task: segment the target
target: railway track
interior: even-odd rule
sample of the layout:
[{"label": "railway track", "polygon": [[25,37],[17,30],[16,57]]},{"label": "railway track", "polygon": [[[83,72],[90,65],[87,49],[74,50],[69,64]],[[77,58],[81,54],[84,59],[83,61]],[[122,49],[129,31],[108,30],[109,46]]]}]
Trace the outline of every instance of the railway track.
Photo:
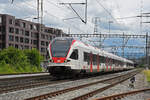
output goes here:
[{"label": "railway track", "polygon": [[[146,88],[148,89],[144,89],[132,91],[118,94],[113,95],[105,97],[94,99],[95,100],[115,100],[119,99],[132,95],[144,92],[149,91],[150,91],[150,88]],[[150,99],[146,99],[149,100],[150,100]]]},{"label": "railway track", "polygon": [[[45,85],[54,84],[52,83],[57,83],[57,81],[54,81],[52,77],[49,75],[37,75],[39,76],[34,76],[20,77],[12,78],[0,79],[0,94],[5,93],[6,93],[19,90],[25,89],[32,88]],[[65,82],[65,80],[61,80],[60,82]]]},{"label": "railway track", "polygon": [[[139,72],[141,71],[137,70],[133,72],[132,72],[119,76],[117,76],[115,77],[102,80],[90,83],[77,86],[61,90],[52,92],[50,93],[45,94],[38,96],[25,99],[26,100],[40,100],[49,99],[51,100],[52,98],[60,96],[60,95],[68,93],[74,91],[85,88],[89,87],[93,85],[96,85],[100,83],[106,83],[107,85],[104,86],[91,92],[85,94],[74,98],[71,98],[71,100],[83,100],[87,99],[92,96],[109,88],[114,86],[115,85],[116,85],[130,78],[131,77],[132,77]],[[109,83],[109,85],[107,84]]]},{"label": "railway track", "polygon": [[[38,87],[40,86],[44,86],[54,84],[66,82],[76,80],[80,80],[78,79],[64,80],[60,80],[52,79],[54,78],[49,75],[37,75],[39,76],[34,76],[20,77],[12,78],[0,79],[0,94],[5,93],[16,91],[21,90],[32,88]],[[102,74],[101,78],[107,76],[107,75],[103,75]],[[108,73],[108,77],[109,75]],[[89,76],[88,78],[90,78]]]},{"label": "railway track", "polygon": [[10,86],[0,87],[0,94],[5,93],[16,91],[21,90],[32,88],[33,88],[41,86],[46,86],[47,85],[60,83],[68,81],[69,80],[64,80],[56,81],[49,79],[43,79],[45,80],[36,81],[32,81],[27,83],[27,82],[20,84],[16,85],[18,84],[15,84],[11,86],[9,85]]},{"label": "railway track", "polygon": [[[42,86],[53,84],[61,83],[65,82],[72,81],[72,79],[68,80],[67,79],[65,80],[59,80],[55,79],[49,75],[40,75],[36,76],[32,76],[32,77],[30,76],[24,77],[8,78],[4,79],[0,79],[0,94],[5,93],[11,92],[19,90],[30,89],[28,88],[33,88],[37,87]],[[77,80],[79,79],[75,79],[73,80]]]}]

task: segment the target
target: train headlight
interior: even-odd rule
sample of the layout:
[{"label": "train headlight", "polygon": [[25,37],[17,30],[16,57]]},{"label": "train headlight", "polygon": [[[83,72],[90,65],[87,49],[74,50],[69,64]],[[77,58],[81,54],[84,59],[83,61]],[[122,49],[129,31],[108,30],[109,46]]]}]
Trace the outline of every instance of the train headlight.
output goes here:
[{"label": "train headlight", "polygon": [[52,60],[50,60],[50,62],[55,62]]},{"label": "train headlight", "polygon": [[70,60],[66,60],[64,61],[65,63],[70,62]]}]

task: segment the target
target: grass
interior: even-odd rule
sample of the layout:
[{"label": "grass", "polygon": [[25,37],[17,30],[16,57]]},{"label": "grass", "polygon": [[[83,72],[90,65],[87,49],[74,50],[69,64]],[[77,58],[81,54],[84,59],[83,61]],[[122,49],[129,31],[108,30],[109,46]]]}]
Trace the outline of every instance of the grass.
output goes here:
[{"label": "grass", "polygon": [[144,72],[147,78],[147,81],[150,82],[150,70],[144,70]]},{"label": "grass", "polygon": [[7,64],[0,64],[0,74],[8,74],[21,73],[28,73],[32,72],[30,73],[35,72],[42,72],[42,68],[40,66],[39,68],[35,66],[27,66],[23,68],[24,67],[18,67]]}]

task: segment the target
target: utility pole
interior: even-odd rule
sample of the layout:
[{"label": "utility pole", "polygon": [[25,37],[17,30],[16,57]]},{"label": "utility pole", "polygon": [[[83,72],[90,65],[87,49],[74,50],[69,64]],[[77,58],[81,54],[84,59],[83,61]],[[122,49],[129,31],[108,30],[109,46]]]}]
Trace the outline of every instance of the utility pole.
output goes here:
[{"label": "utility pole", "polygon": [[39,16],[40,12],[39,8],[40,2],[41,1],[37,0],[37,14],[38,24],[39,22]]},{"label": "utility pole", "polygon": [[11,3],[12,5],[14,1],[14,0],[12,0]]},{"label": "utility pole", "polygon": [[[100,21],[100,17],[94,17],[92,20],[92,21],[94,24],[94,30],[93,34],[97,34],[100,33],[100,34],[102,33],[98,31],[98,26]],[[99,44],[99,48],[101,48],[102,44],[101,34],[100,37],[99,42],[100,42]]]},{"label": "utility pole", "polygon": [[148,33],[146,33],[146,66],[149,67],[149,63],[148,54]]},{"label": "utility pole", "polygon": [[124,59],[124,54],[125,42],[124,35],[124,31],[123,34],[123,39],[122,52],[122,56]]},{"label": "utility pole", "polygon": [[38,24],[40,21],[40,24],[43,24],[43,0],[37,0],[37,14]]},{"label": "utility pole", "polygon": [[113,23],[113,21],[108,21],[109,27],[108,26],[109,30],[109,35],[110,33],[110,23]]},{"label": "utility pole", "polygon": [[[98,32],[98,25],[100,21],[100,17],[95,17],[93,18],[94,28],[94,34],[97,34]],[[101,33],[101,32],[100,31],[100,33]]]},{"label": "utility pole", "polygon": [[41,34],[43,31],[43,25],[42,27],[43,23],[43,0],[37,0],[37,12],[38,26],[38,34],[39,32],[38,37],[38,48],[40,52],[41,42]]},{"label": "utility pole", "polygon": [[68,28],[68,34],[72,33],[71,32],[70,28]]}]

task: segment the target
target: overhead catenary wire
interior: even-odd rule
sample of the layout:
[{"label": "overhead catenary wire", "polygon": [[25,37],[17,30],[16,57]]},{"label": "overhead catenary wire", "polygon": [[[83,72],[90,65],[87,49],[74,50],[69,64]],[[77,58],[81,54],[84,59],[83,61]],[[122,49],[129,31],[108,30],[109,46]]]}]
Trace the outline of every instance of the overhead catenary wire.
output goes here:
[{"label": "overhead catenary wire", "polygon": [[[49,4],[51,4],[60,9],[61,10],[65,9],[61,7],[52,2],[48,0],[47,0]],[[62,20],[64,20],[73,19],[78,17],[73,17],[71,18],[66,18]],[[66,9],[64,13],[68,14],[65,12],[70,12],[67,10]],[[73,10],[69,9],[70,10],[72,11]],[[59,0],[59,1],[60,1],[61,0]],[[68,8],[69,8],[69,7],[68,6]]]},{"label": "overhead catenary wire", "polygon": [[[47,0],[49,4],[53,4],[55,7],[60,8],[60,10],[63,10],[64,8],[63,8],[48,0]],[[86,22],[88,20],[87,26],[91,27],[92,28],[94,27],[91,24],[94,24],[92,22],[90,22],[90,20],[88,20],[87,18],[85,19]],[[63,19],[64,22],[65,20],[74,19],[78,17],[66,18],[66,19]],[[72,9],[69,7],[66,4],[65,7],[67,7],[68,10],[72,11]],[[60,0],[57,0],[60,3],[62,2]],[[85,15],[87,15],[86,13]],[[64,10],[67,11],[67,10]],[[65,12],[66,13],[66,12]],[[90,24],[89,24],[90,23]]]},{"label": "overhead catenary wire", "polygon": [[[84,20],[87,20],[89,22],[85,24],[90,26],[89,27],[93,28],[92,24],[93,25],[93,23],[91,22],[92,21],[88,19],[88,17]],[[74,19],[78,17],[73,17],[71,18],[67,18],[63,20],[65,20]],[[66,5],[64,5],[67,9],[72,11],[72,9]],[[60,3],[63,1],[60,0],[56,0]],[[88,2],[87,5],[85,6],[88,6]],[[85,16],[87,15],[86,13]],[[62,9],[61,8],[61,10],[62,10]]]},{"label": "overhead catenary wire", "polygon": [[125,17],[115,18],[118,19],[127,19],[136,18],[140,16],[127,16],[129,17]]},{"label": "overhead catenary wire", "polygon": [[[82,32],[83,33],[87,33],[85,32],[79,28],[69,23],[65,22],[64,21],[64,20],[50,13],[46,10],[43,10],[43,5],[42,7],[41,5],[41,10],[45,11],[44,12],[44,13],[48,13],[47,14],[56,18],[60,20],[65,24],[70,27],[70,25],[76,29],[78,31]],[[29,7],[34,9],[37,10],[36,7],[26,2],[21,3],[29,6]],[[22,7],[19,7],[16,3],[15,6],[16,7],[20,9]],[[43,16],[43,12],[42,15],[40,16]],[[14,3],[13,4],[14,6]],[[43,23],[43,22],[42,21],[42,23]]]},{"label": "overhead catenary wire", "polygon": [[[53,14],[52,14],[46,10],[44,10],[44,13],[48,13],[47,14],[58,19],[68,26],[70,27],[70,24],[72,26],[77,30],[82,32],[83,33],[87,33],[85,32],[79,28],[67,22],[63,21],[64,20],[60,18]],[[32,8],[36,10],[36,7],[26,2],[23,3],[25,4]]]},{"label": "overhead catenary wire", "polygon": [[[65,23],[65,24],[70,27],[70,23],[68,23],[67,21],[64,22],[64,20],[61,18],[49,12],[50,11],[44,10],[44,13],[48,13],[48,15],[52,16],[61,20],[63,23]],[[77,26],[73,25],[73,23],[71,23],[71,26],[73,26],[77,31],[81,31],[82,33],[88,33],[82,30],[78,27]],[[93,23],[89,21],[89,19],[88,19],[88,24],[87,24],[87,27],[90,27],[93,28]],[[28,2],[23,2],[23,3],[28,3],[27,5],[32,6],[32,8],[36,8],[36,7],[33,7],[33,5],[28,3]],[[60,7],[57,5],[55,4],[56,7]],[[49,1],[49,0],[48,0]],[[60,1],[60,0],[59,1]],[[36,10],[36,9],[35,9]],[[73,21],[72,21],[73,22]]]},{"label": "overhead catenary wire", "polygon": [[[49,4],[51,4],[60,9],[60,10],[64,10],[62,9],[63,8],[48,0],[47,0]],[[86,24],[89,27],[93,28],[93,26],[92,25],[94,24],[92,22],[91,23],[89,19],[85,19],[88,20],[88,24]],[[59,18],[59,19],[64,21],[65,19],[60,19],[59,17],[56,16],[57,16],[48,12],[48,11],[44,11],[46,14],[47,12],[52,16],[55,17]],[[82,30],[76,27],[77,30]],[[60,0],[56,0],[60,2],[62,2]],[[82,31],[82,33],[86,33],[86,32]],[[72,11],[71,8],[68,9]],[[32,6],[31,4],[28,4],[29,5]],[[34,7],[31,7],[34,8]],[[63,22],[66,23],[66,22]],[[26,2],[27,3],[27,2]],[[66,10],[65,10],[66,11]],[[71,19],[71,18],[70,19]],[[73,21],[72,21],[73,22]],[[68,24],[67,25],[68,25]],[[91,25],[92,24],[92,25]],[[73,25],[74,26],[74,25]],[[69,26],[70,27],[70,26]]]},{"label": "overhead catenary wire", "polygon": [[[59,6],[58,5],[54,3],[49,0],[47,0],[48,3],[53,5],[61,10],[63,9],[64,11],[64,8]],[[66,10],[65,9],[65,13],[70,11]],[[70,8],[70,10],[71,10],[71,9]]]},{"label": "overhead catenary wire", "polygon": [[110,16],[117,22],[115,23],[118,23],[116,19],[117,18],[114,18],[112,14],[101,4],[98,0],[95,1],[106,11],[109,15]]},{"label": "overhead catenary wire", "polygon": [[[73,11],[75,13],[78,18],[79,16],[79,18],[85,25],[87,22],[87,0],[85,0],[85,3],[59,3],[62,5],[69,5],[69,6]],[[85,5],[85,16],[84,17],[86,18],[83,19],[74,8],[72,5]]]}]

